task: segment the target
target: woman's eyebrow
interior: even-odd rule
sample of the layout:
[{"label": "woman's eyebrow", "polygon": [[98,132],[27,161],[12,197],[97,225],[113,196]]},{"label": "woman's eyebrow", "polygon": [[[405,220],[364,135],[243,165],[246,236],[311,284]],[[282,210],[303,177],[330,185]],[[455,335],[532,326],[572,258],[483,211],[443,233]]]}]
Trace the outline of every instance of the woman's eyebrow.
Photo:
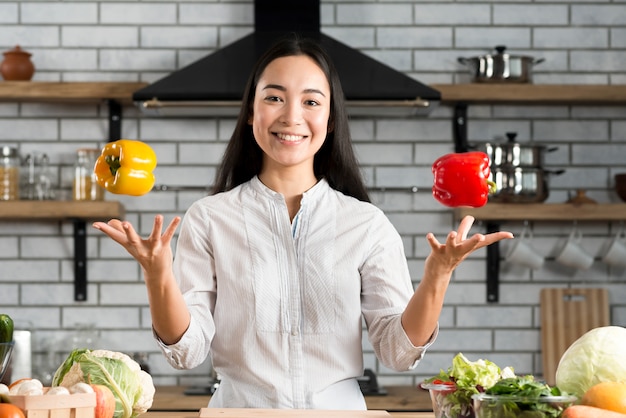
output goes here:
[{"label": "woman's eyebrow", "polygon": [[[282,91],[286,91],[286,89],[284,86],[276,84],[266,84],[268,85],[264,86],[262,90],[271,89],[276,89]],[[326,96],[321,90],[313,88],[308,88],[303,90],[303,93],[314,94],[319,94],[324,97],[326,97]]]}]

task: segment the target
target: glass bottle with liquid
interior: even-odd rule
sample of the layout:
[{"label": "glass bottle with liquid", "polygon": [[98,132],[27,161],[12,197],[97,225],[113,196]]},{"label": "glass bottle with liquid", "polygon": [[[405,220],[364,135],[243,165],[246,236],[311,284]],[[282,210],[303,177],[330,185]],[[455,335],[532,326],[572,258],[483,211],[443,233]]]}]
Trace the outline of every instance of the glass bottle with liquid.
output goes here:
[{"label": "glass bottle with liquid", "polygon": [[19,192],[20,176],[19,171],[21,162],[17,148],[4,146],[0,148],[0,200],[16,200],[20,199]]},{"label": "glass bottle with liquid", "polygon": [[97,184],[94,173],[95,162],[100,155],[100,149],[93,149],[83,148],[77,150],[76,159],[74,170],[73,195],[73,200],[86,200],[97,201],[104,200],[104,189]]}]

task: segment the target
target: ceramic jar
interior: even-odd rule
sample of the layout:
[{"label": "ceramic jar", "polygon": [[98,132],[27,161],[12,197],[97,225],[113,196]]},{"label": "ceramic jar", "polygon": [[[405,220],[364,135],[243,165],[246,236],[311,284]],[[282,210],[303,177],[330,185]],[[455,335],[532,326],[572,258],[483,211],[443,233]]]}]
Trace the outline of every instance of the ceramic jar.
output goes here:
[{"label": "ceramic jar", "polygon": [[13,49],[3,52],[4,59],[0,65],[0,73],[5,81],[27,81],[31,79],[35,71],[35,67],[30,58],[32,54],[25,51],[18,45]]}]

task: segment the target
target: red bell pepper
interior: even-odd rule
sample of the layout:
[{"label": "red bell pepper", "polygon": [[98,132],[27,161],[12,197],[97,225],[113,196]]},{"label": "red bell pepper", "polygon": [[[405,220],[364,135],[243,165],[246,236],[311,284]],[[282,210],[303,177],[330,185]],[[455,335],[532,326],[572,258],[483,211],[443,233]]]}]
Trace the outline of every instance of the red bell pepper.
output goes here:
[{"label": "red bell pepper", "polygon": [[437,159],[432,166],[432,170],[434,177],[434,184],[432,190],[434,198],[445,206],[452,207],[468,206],[476,208],[484,206],[487,202],[489,193],[495,192],[495,184],[488,179],[490,175],[490,161],[488,155],[482,152],[476,152],[455,153],[447,154]]}]

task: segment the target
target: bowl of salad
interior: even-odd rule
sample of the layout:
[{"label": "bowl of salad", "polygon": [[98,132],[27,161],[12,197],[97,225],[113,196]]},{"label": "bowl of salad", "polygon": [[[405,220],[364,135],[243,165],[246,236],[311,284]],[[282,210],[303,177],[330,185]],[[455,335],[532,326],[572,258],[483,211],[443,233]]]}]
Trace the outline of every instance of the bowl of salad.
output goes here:
[{"label": "bowl of salad", "polygon": [[476,418],[498,418],[502,417],[511,418],[559,418],[565,409],[577,401],[577,397],[563,392],[556,386],[552,387],[545,383],[535,380],[532,375],[503,379],[484,392],[472,396],[473,402],[473,408]]},{"label": "bowl of salad", "polygon": [[469,361],[462,353],[458,353],[452,360],[452,366],[446,370],[442,370],[439,374],[428,379],[420,384],[421,388],[429,391],[435,418],[476,418],[472,396],[483,392],[504,378],[515,376],[513,369],[509,367],[502,369],[494,363],[488,360]]}]

